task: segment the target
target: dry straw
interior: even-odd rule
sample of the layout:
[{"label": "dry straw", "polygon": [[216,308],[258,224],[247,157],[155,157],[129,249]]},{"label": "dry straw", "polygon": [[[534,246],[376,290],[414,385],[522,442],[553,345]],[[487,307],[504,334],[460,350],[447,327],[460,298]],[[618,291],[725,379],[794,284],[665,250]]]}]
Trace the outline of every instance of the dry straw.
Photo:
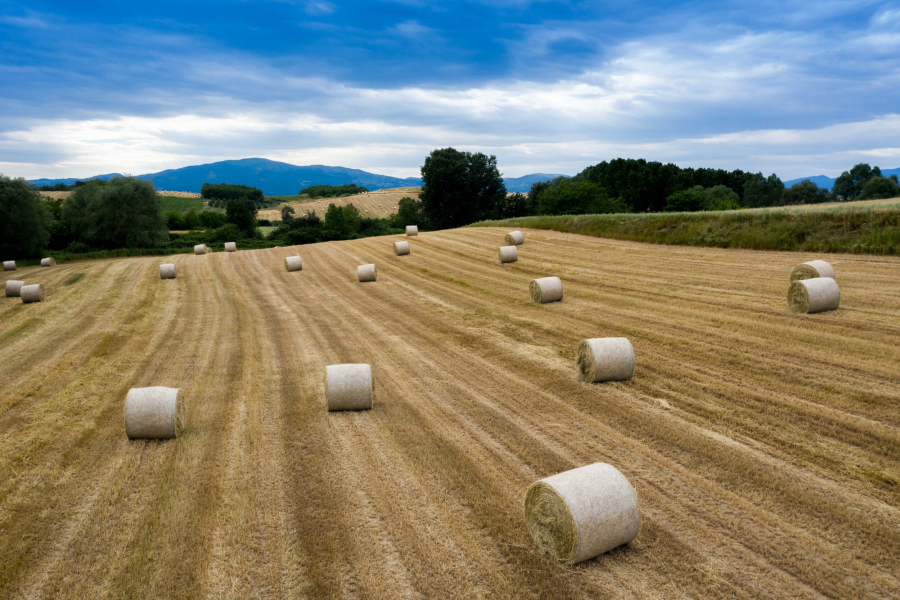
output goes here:
[{"label": "dry straw", "polygon": [[126,436],[131,439],[163,439],[177,437],[183,432],[185,421],[185,412],[181,389],[162,387],[131,388],[126,396],[125,413]]},{"label": "dry straw", "polygon": [[31,285],[23,285],[20,290],[20,295],[23,303],[31,303],[42,302],[45,297],[45,293],[43,285],[39,284],[33,284]]},{"label": "dry straw", "polygon": [[633,375],[635,364],[635,358],[633,348],[628,338],[595,338],[582,340],[577,353],[577,366],[580,379],[585,382],[590,383],[609,381],[622,381],[630,379]]},{"label": "dry straw", "polygon": [[15,262],[14,260],[12,261],[4,261],[3,263],[3,267],[4,271],[15,271],[17,267]]},{"label": "dry straw", "polygon": [[224,246],[225,251],[228,252],[235,252],[236,250],[236,243],[234,242],[226,242]]},{"label": "dry straw", "polygon": [[12,280],[7,280],[5,287],[5,291],[6,297],[21,297],[21,288],[25,285],[24,281]]},{"label": "dry straw", "polygon": [[531,281],[529,288],[531,298],[534,302],[543,304],[562,300],[563,295],[563,291],[560,279],[557,277],[546,277],[537,279]]},{"label": "dry straw", "polygon": [[788,305],[792,313],[814,313],[838,309],[840,302],[840,291],[835,279],[827,277],[819,277],[811,279],[798,280],[791,283],[788,292]]},{"label": "dry straw", "polygon": [[377,275],[376,268],[374,264],[367,264],[359,266],[357,270],[358,278],[359,282],[372,282],[376,281]]},{"label": "dry straw", "polygon": [[834,278],[835,274],[833,267],[828,263],[822,260],[813,260],[799,265],[792,270],[790,280],[793,282],[799,280],[803,280],[822,277]]},{"label": "dry straw", "polygon": [[200,245],[195,245],[194,249],[195,255],[203,255],[208,253],[208,249],[206,245],[204,244],[198,244]]},{"label": "dry straw", "polygon": [[525,518],[527,527],[537,547],[559,560],[571,564],[590,559],[631,541],[637,536],[640,526],[639,509],[635,492],[623,474],[609,464],[595,463],[539,480],[530,486],[525,496]]},{"label": "dry straw", "polygon": [[499,249],[499,257],[500,263],[509,263],[517,261],[517,247],[514,245],[510,245],[508,246],[501,246]]},{"label": "dry straw", "polygon": [[418,227],[415,225],[410,225],[406,226],[406,235],[409,236],[417,236],[418,234]]},{"label": "dry straw", "polygon": [[403,241],[393,242],[393,248],[395,255],[399,256],[406,255],[410,254],[410,247],[409,242]]},{"label": "dry straw", "polygon": [[520,245],[524,243],[524,238],[523,234],[519,231],[514,231],[506,234],[504,240],[507,245]]},{"label": "dry straw", "polygon": [[372,408],[374,388],[370,364],[342,364],[340,365],[330,365],[326,367],[326,383],[327,405],[328,411],[361,410],[367,410]]},{"label": "dry straw", "polygon": [[289,256],[285,258],[285,265],[286,271],[290,272],[302,270],[302,258],[299,256]]},{"label": "dry straw", "polygon": [[169,264],[161,264],[159,268],[160,278],[163,279],[176,279],[176,269],[175,264],[167,263]]},{"label": "dry straw", "polygon": [[51,257],[46,257],[48,258],[43,258],[41,261],[41,266],[43,267],[47,267],[56,266],[56,263],[57,264],[55,259]]}]

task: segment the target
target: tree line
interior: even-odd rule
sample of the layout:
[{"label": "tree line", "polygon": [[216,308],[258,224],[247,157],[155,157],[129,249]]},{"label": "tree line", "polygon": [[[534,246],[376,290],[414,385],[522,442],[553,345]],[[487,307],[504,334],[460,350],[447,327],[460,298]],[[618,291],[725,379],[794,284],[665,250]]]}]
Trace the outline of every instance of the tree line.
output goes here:
[{"label": "tree line", "polygon": [[368,188],[352,184],[339,185],[341,186],[323,185],[314,185],[303,188],[299,191],[299,195],[306,195],[311,198],[332,198],[360,194],[368,192]]}]

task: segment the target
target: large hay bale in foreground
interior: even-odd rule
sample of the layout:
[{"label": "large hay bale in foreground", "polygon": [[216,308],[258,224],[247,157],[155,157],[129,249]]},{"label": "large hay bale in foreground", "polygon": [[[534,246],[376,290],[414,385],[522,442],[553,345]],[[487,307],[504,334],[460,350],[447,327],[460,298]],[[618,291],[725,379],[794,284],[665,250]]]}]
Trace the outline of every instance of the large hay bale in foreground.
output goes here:
[{"label": "large hay bale in foreground", "polygon": [[546,277],[537,279],[531,281],[529,288],[531,298],[534,302],[543,304],[562,300],[563,292],[561,282],[558,277]]},{"label": "large hay bale in foreground", "polygon": [[129,439],[165,439],[179,436],[183,432],[185,421],[185,410],[180,389],[161,387],[131,388],[126,397],[125,415],[126,433]]},{"label": "large hay bale in foreground", "polygon": [[525,496],[525,518],[527,527],[537,547],[569,565],[590,559],[631,541],[637,536],[640,528],[640,517],[636,495],[628,480],[617,469],[606,463],[595,463],[539,480],[530,486]]},{"label": "large hay bale in foreground", "polygon": [[208,253],[209,252],[208,247],[204,244],[198,244],[200,245],[195,245],[194,249],[195,255],[203,255]]},{"label": "large hay bale in foreground", "polygon": [[16,263],[13,259],[13,261],[4,261],[3,263],[3,267],[4,271],[15,271],[17,268]]},{"label": "large hay bale in foreground", "polygon": [[524,236],[521,232],[517,230],[506,234],[504,240],[507,245],[520,245],[524,243]]},{"label": "large hay bale in foreground", "polygon": [[5,285],[5,291],[6,297],[21,297],[21,290],[25,283],[24,281],[14,280],[8,280]]},{"label": "large hay bale in foreground", "polygon": [[289,256],[285,258],[285,265],[286,271],[290,272],[302,270],[302,258],[299,256]]},{"label": "large hay bale in foreground", "polygon": [[326,366],[326,383],[327,405],[328,411],[359,410],[366,410],[371,409],[373,400],[374,388],[370,365],[366,364],[342,364]]},{"label": "large hay bale in foreground", "polygon": [[788,292],[788,305],[792,313],[814,313],[838,309],[840,302],[840,291],[835,279],[826,277],[819,277],[811,279],[798,280],[791,283]]},{"label": "large hay bale in foreground", "polygon": [[395,255],[399,256],[406,255],[410,254],[410,247],[409,242],[403,241],[393,242],[393,248]]},{"label": "large hay bale in foreground", "polygon": [[835,274],[833,267],[825,261],[821,260],[813,260],[799,265],[792,270],[790,280],[792,282],[799,280],[803,280],[822,277],[834,278]]},{"label": "large hay bale in foreground", "polygon": [[168,263],[166,264],[161,264],[159,270],[161,279],[176,279],[176,269],[175,264]]},{"label": "large hay bale in foreground", "polygon": [[43,267],[47,267],[56,266],[56,260],[52,257],[46,257],[48,258],[43,258],[41,261],[41,266]]},{"label": "large hay bale in foreground", "polygon": [[514,245],[510,245],[508,246],[503,246],[499,248],[499,257],[500,263],[509,263],[517,261],[517,247]]},{"label": "large hay bale in foreground", "polygon": [[225,251],[228,252],[235,252],[236,250],[236,243],[234,242],[226,242],[224,246]]},{"label": "large hay bale in foreground", "polygon": [[633,375],[635,364],[635,357],[633,347],[628,338],[595,338],[582,340],[577,353],[577,364],[580,380],[589,383],[609,381],[622,381],[630,379]]},{"label": "large hay bale in foreground", "polygon": [[358,267],[358,278],[359,282],[373,282],[377,280],[377,275],[376,268],[374,264],[366,264]]},{"label": "large hay bale in foreground", "polygon": [[415,225],[410,225],[406,226],[406,235],[409,236],[417,236],[418,234],[418,227]]},{"label": "large hay bale in foreground", "polygon": [[31,285],[23,285],[20,290],[20,295],[23,303],[29,303],[42,302],[45,297],[45,293],[43,285],[39,284],[33,284]]}]

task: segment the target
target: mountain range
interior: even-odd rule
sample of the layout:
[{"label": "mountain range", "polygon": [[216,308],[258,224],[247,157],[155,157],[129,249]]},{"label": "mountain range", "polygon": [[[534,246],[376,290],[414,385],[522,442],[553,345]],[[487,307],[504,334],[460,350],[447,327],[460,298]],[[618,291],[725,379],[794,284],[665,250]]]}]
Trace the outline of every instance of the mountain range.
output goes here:
[{"label": "mountain range", "polygon": [[[822,175],[818,175],[816,176],[805,177],[784,181],[785,188],[789,188],[795,184],[808,180],[816,184],[820,188],[832,189],[837,178],[833,178]],[[900,178],[900,168],[895,169],[881,169],[882,176],[889,177],[896,174]]]}]

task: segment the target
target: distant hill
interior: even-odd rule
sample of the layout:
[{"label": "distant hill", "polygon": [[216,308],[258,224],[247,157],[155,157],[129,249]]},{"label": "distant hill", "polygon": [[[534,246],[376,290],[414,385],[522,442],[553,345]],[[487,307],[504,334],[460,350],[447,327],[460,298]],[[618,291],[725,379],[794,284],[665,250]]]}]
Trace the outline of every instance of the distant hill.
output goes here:
[{"label": "distant hill", "polygon": [[562,175],[554,174],[549,174],[538,173],[521,176],[516,178],[504,177],[504,183],[508,192],[529,192],[533,184],[537,182],[549,181]]},{"label": "distant hill", "polygon": [[[832,189],[836,179],[822,175],[805,177],[789,180],[784,182],[785,187],[789,188],[795,184],[799,183],[805,180],[809,180],[821,188]],[[888,177],[896,174],[900,178],[900,168],[894,169],[882,169],[881,172],[884,177]]]}]

